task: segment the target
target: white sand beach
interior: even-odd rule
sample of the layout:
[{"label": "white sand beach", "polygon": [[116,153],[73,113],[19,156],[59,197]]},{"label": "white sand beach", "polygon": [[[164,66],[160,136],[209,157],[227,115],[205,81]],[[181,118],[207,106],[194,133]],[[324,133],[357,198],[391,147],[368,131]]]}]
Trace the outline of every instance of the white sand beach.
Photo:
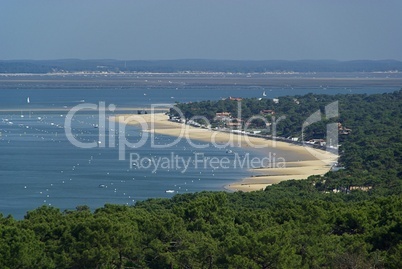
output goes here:
[{"label": "white sand beach", "polygon": [[234,147],[240,147],[253,149],[258,148],[258,150],[268,154],[274,149],[285,153],[289,156],[297,153],[298,161],[285,161],[284,166],[278,167],[253,169],[254,176],[243,179],[242,181],[233,183],[226,186],[227,189],[235,191],[251,191],[264,189],[265,187],[285,180],[294,179],[304,179],[311,175],[322,175],[329,171],[333,163],[337,161],[338,156],[334,154],[321,150],[301,146],[289,143],[242,135],[194,127],[180,123],[169,121],[168,116],[162,113],[155,114],[135,115],[120,115],[115,119],[121,123],[138,125],[142,123],[143,131],[183,138],[193,142],[200,141],[219,144],[227,144]]}]

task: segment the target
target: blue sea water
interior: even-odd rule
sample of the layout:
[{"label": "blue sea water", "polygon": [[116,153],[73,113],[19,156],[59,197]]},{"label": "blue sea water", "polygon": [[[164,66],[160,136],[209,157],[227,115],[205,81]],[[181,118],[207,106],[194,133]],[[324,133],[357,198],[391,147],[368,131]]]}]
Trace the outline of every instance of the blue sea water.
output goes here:
[{"label": "blue sea water", "polygon": [[[152,148],[149,138],[144,146],[127,150],[125,156],[126,160],[119,160],[118,141],[116,137],[116,147],[97,147],[86,149],[76,147],[67,139],[64,128],[67,109],[82,103],[98,104],[102,101],[107,105],[114,104],[117,108],[140,107],[148,107],[153,104],[210,100],[216,100],[230,96],[243,97],[262,97],[262,91],[266,92],[266,98],[271,98],[294,94],[319,93],[367,93],[390,92],[398,89],[377,87],[373,88],[334,88],[329,92],[321,88],[316,88],[282,89],[255,87],[210,87],[168,88],[163,87],[123,89],[92,89],[0,90],[0,212],[4,215],[12,214],[15,218],[21,218],[28,211],[43,205],[49,205],[65,209],[73,209],[78,205],[88,205],[92,209],[102,206],[106,203],[133,204],[137,201],[155,197],[170,197],[174,194],[164,192],[169,189],[177,193],[196,192],[206,190],[222,190],[225,185],[250,175],[249,170],[239,167],[228,169],[215,169],[195,162],[196,156],[205,158],[222,157],[234,160],[235,154],[211,146],[203,149],[195,149],[184,139],[169,148]],[[100,121],[97,112],[86,111],[78,114],[72,119],[73,132],[78,140],[86,143],[99,141],[99,128],[93,128]],[[153,164],[145,168],[147,162],[164,158],[172,160],[175,156],[191,161],[185,172],[182,164],[178,163],[169,167],[154,169]],[[128,126],[126,130],[126,138],[133,143],[146,134],[137,126]],[[157,135],[155,142],[160,145],[168,144],[174,141],[173,137]],[[129,154],[141,157],[143,167],[135,166],[130,167]],[[259,152],[247,152],[243,149],[233,148],[232,152],[244,157],[249,153],[257,157]],[[118,110],[114,114],[109,112],[108,116],[119,114]],[[113,129],[117,136],[119,130]]]},{"label": "blue sea water", "polygon": [[[243,169],[213,169],[209,165],[205,166],[201,161],[204,157],[224,157],[233,159],[235,155],[227,153],[225,149],[210,147],[199,150],[193,149],[185,139],[167,148],[155,148],[151,146],[151,140],[147,139],[145,145],[135,148],[125,147],[125,160],[119,160],[118,140],[116,135],[116,147],[99,147],[85,149],[74,146],[67,138],[64,131],[65,114],[53,113],[33,112],[23,118],[19,115],[2,113],[1,117],[8,121],[2,122],[0,142],[1,149],[0,162],[0,212],[20,217],[28,210],[44,205],[50,205],[65,209],[73,209],[78,205],[89,205],[92,209],[102,206],[106,203],[131,204],[152,197],[169,197],[173,194],[164,192],[171,189],[176,193],[192,192],[206,190],[217,190],[234,180],[247,176],[249,172]],[[98,121],[97,115],[86,113],[73,117],[73,131],[78,141],[86,143],[99,141],[99,129],[93,127]],[[144,134],[141,129],[135,126],[126,126],[126,139],[132,143],[138,141]],[[156,134],[155,143],[160,146],[174,142],[175,138]],[[170,162],[163,167],[156,162],[163,158]],[[244,156],[246,153],[241,149],[233,149],[236,153]],[[131,163],[130,154],[135,154]]]}]

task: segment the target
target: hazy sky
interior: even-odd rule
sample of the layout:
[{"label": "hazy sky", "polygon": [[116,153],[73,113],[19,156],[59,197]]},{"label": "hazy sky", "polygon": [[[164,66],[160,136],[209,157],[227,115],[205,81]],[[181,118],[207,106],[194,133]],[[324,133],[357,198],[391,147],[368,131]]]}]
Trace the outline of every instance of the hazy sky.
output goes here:
[{"label": "hazy sky", "polygon": [[213,0],[61,0],[0,0],[0,60],[15,59],[56,59],[69,58],[92,59],[187,59],[191,58],[268,60],[273,59],[298,60],[303,59],[331,59],[342,60],[365,59],[391,59],[402,60],[402,0],[377,1],[365,0],[263,0],[259,1]]}]

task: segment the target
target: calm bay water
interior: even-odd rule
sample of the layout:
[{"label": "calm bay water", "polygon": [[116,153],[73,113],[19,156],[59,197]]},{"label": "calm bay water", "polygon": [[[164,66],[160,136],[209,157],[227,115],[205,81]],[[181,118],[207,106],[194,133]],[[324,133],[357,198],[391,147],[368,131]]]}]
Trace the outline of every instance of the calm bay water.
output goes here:
[{"label": "calm bay water", "polygon": [[[123,89],[92,89],[0,90],[0,212],[4,215],[10,214],[19,219],[28,211],[42,205],[50,205],[65,209],[73,209],[78,205],[87,205],[94,209],[107,203],[130,204],[152,197],[170,197],[174,194],[164,192],[169,189],[177,193],[193,192],[205,190],[222,190],[225,185],[250,175],[248,169],[215,169],[194,163],[196,156],[211,157],[224,157],[234,160],[236,154],[243,157],[249,153],[235,147],[230,154],[226,150],[210,147],[203,149],[193,149],[184,139],[171,147],[163,149],[151,147],[149,139],[144,146],[133,149],[127,149],[126,160],[118,160],[118,148],[101,148],[81,149],[72,145],[65,135],[64,124],[67,109],[84,102],[96,104],[103,100],[107,105],[114,104],[117,108],[140,107],[148,107],[152,104],[212,100],[216,100],[230,96],[243,97],[262,97],[262,91],[266,92],[266,99],[288,95],[312,93],[376,93],[391,92],[399,88],[364,87],[347,88],[343,87],[329,89],[301,87],[297,89],[285,88],[239,87],[211,87],[169,88],[164,87]],[[97,112],[84,112],[76,115],[73,119],[73,132],[80,142],[99,141],[99,129],[93,127],[99,122]],[[183,164],[156,170],[151,164],[148,169],[130,166],[129,153],[137,154],[144,160],[179,157],[190,161],[189,166],[184,172]],[[138,127],[129,126],[126,131],[128,141],[137,141],[144,135]],[[176,138],[158,135],[155,142],[161,145],[170,143]],[[257,152],[249,152],[253,156],[259,156]]]}]

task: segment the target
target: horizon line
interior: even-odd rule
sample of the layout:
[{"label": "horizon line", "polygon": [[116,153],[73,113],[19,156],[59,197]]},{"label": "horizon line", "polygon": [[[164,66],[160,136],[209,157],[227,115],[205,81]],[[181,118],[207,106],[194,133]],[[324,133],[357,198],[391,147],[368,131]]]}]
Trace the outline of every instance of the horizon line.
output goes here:
[{"label": "horizon line", "polygon": [[4,62],[8,62],[39,61],[110,61],[133,62],[137,61],[150,62],[157,62],[180,61],[210,61],[225,62],[223,61],[232,62],[270,62],[268,61],[276,62],[274,61],[283,62],[308,62],[306,61],[315,62],[352,62],[367,61],[376,62],[389,61],[402,62],[402,60],[390,59],[357,59],[349,60],[323,59],[297,59],[292,60],[278,59],[264,59],[260,60],[250,59],[224,59],[202,58],[187,58],[165,59],[124,59],[102,58],[86,58],[88,59],[80,58],[55,58],[53,59],[0,59],[0,61]]}]

